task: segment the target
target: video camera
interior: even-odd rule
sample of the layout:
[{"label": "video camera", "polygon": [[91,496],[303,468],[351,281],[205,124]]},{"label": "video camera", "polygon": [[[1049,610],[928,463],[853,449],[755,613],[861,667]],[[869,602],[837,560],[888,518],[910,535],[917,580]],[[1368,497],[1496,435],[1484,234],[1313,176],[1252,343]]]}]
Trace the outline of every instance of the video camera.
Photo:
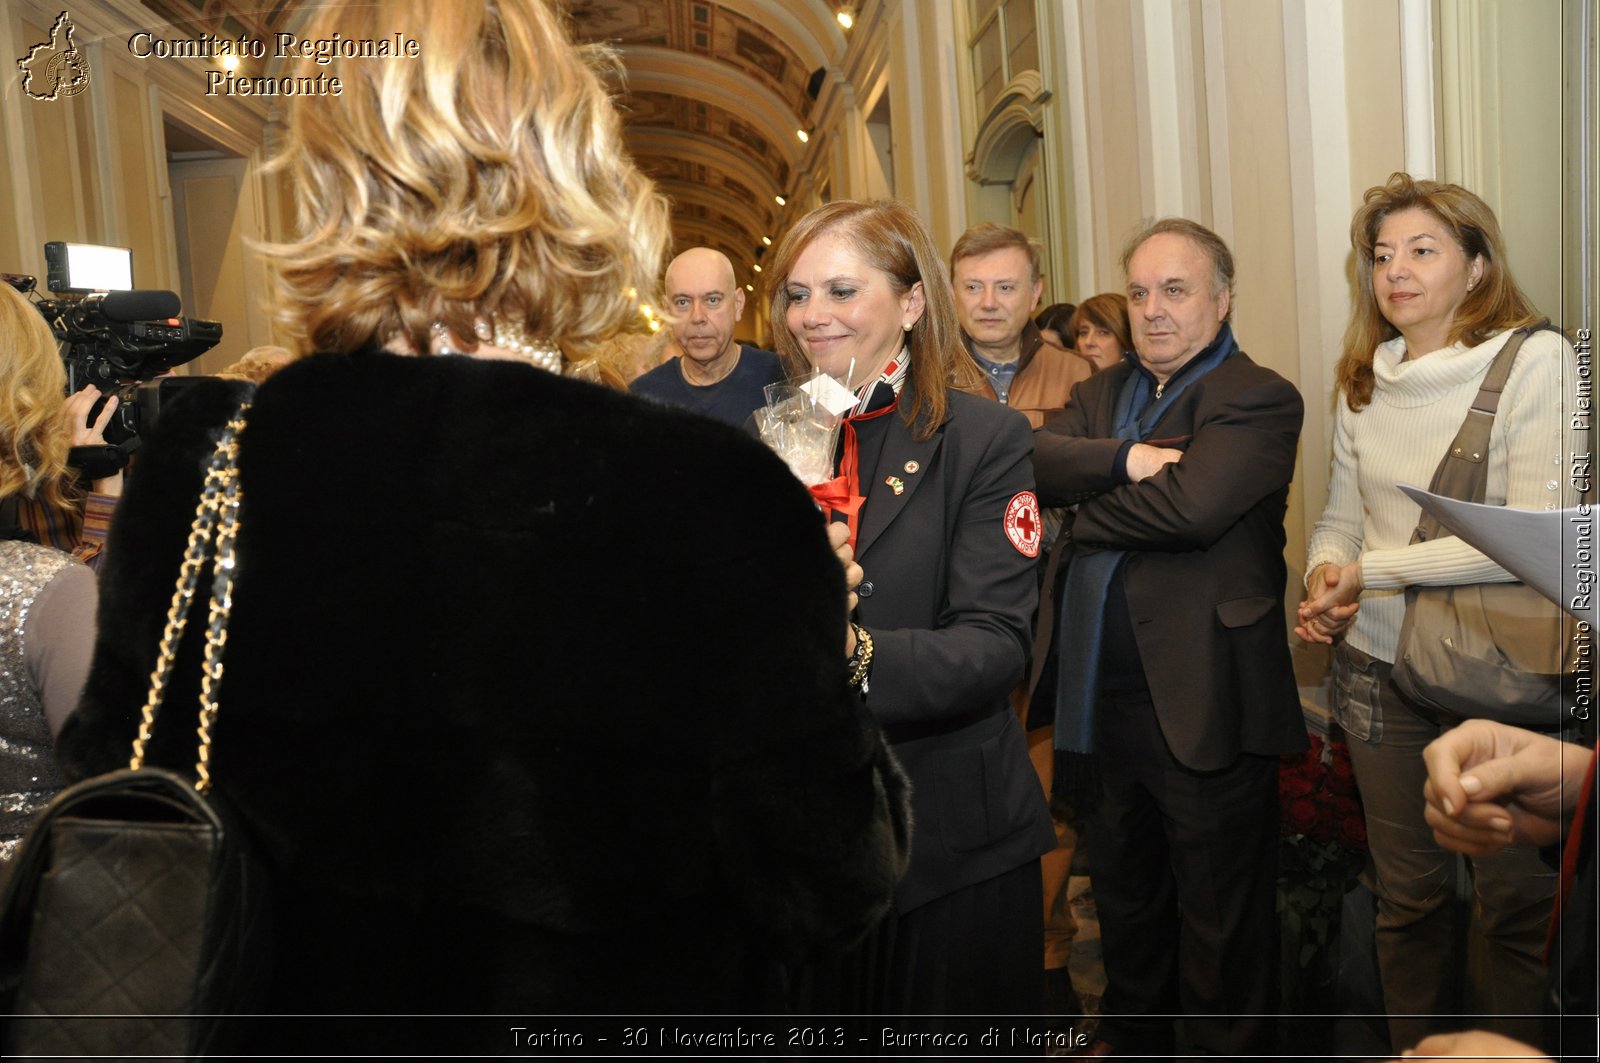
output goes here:
[{"label": "video camera", "polygon": [[[179,297],[170,291],[133,289],[130,249],[58,242],[45,244],[48,289],[63,298],[34,300],[60,344],[68,378],[67,393],[72,394],[91,384],[120,400],[117,410],[103,431],[104,439],[124,457],[137,446],[140,433],[153,427],[162,401],[194,378],[155,378],[213,348],[223,337],[220,322],[181,318]],[[0,278],[24,294],[35,291],[35,277],[0,273]],[[106,399],[102,399],[90,412],[90,422],[99,416]]]}]

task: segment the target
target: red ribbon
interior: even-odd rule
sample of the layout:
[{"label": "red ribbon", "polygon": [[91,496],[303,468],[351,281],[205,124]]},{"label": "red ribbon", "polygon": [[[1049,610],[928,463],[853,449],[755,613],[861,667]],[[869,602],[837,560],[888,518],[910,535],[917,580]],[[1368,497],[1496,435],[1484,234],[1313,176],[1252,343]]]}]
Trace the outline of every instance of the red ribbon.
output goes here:
[{"label": "red ribbon", "polygon": [[897,399],[889,405],[865,414],[845,418],[842,425],[844,445],[839,474],[831,479],[809,487],[812,497],[828,519],[832,520],[835,513],[844,513],[849,531],[848,541],[853,550],[857,539],[859,511],[865,500],[860,488],[858,442],[853,422],[870,420],[892,412],[897,406]]},{"label": "red ribbon", "polygon": [[1600,762],[1600,750],[1592,758],[1581,789],[1573,820],[1570,826],[1563,852],[1562,866],[1552,919],[1548,930],[1545,948],[1545,961],[1548,966],[1554,956],[1563,911],[1577,874],[1577,867],[1595,787],[1597,766]]}]

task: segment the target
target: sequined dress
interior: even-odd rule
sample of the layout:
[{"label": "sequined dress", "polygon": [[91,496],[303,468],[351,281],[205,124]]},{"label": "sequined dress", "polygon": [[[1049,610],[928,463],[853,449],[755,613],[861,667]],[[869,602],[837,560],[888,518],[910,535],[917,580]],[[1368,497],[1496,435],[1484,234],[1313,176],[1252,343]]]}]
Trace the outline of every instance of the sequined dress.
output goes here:
[{"label": "sequined dress", "polygon": [[63,784],[55,764],[51,737],[46,722],[40,695],[30,678],[23,635],[31,608],[52,579],[73,561],[67,554],[31,543],[0,540],[0,864],[10,859],[32,817]]}]

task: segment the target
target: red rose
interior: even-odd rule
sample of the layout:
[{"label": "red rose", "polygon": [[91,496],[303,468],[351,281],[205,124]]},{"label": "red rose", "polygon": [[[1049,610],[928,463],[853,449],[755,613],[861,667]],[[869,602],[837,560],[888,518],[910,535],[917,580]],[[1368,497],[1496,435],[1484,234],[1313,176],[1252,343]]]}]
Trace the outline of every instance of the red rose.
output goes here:
[{"label": "red rose", "polygon": [[1358,815],[1353,815],[1342,818],[1339,825],[1339,842],[1347,847],[1354,849],[1365,848],[1367,841],[1364,819]]},{"label": "red rose", "polygon": [[1317,816],[1317,809],[1315,803],[1304,797],[1291,800],[1285,810],[1285,816],[1291,828],[1298,833],[1307,833],[1315,824]]},{"label": "red rose", "polygon": [[1315,788],[1310,780],[1299,775],[1286,775],[1280,776],[1280,794],[1286,800],[1308,796],[1313,793]]}]

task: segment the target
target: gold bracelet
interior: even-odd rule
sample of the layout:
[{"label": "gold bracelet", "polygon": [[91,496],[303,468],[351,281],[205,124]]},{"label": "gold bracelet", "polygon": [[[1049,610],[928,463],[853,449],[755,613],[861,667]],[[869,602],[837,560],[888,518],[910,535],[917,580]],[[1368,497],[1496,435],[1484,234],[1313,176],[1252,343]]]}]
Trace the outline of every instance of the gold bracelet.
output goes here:
[{"label": "gold bracelet", "polygon": [[850,685],[860,690],[864,695],[868,691],[868,676],[874,653],[873,642],[870,633],[859,624],[852,622],[851,626],[856,636],[856,649],[847,662],[847,666],[850,670],[849,681]]}]

